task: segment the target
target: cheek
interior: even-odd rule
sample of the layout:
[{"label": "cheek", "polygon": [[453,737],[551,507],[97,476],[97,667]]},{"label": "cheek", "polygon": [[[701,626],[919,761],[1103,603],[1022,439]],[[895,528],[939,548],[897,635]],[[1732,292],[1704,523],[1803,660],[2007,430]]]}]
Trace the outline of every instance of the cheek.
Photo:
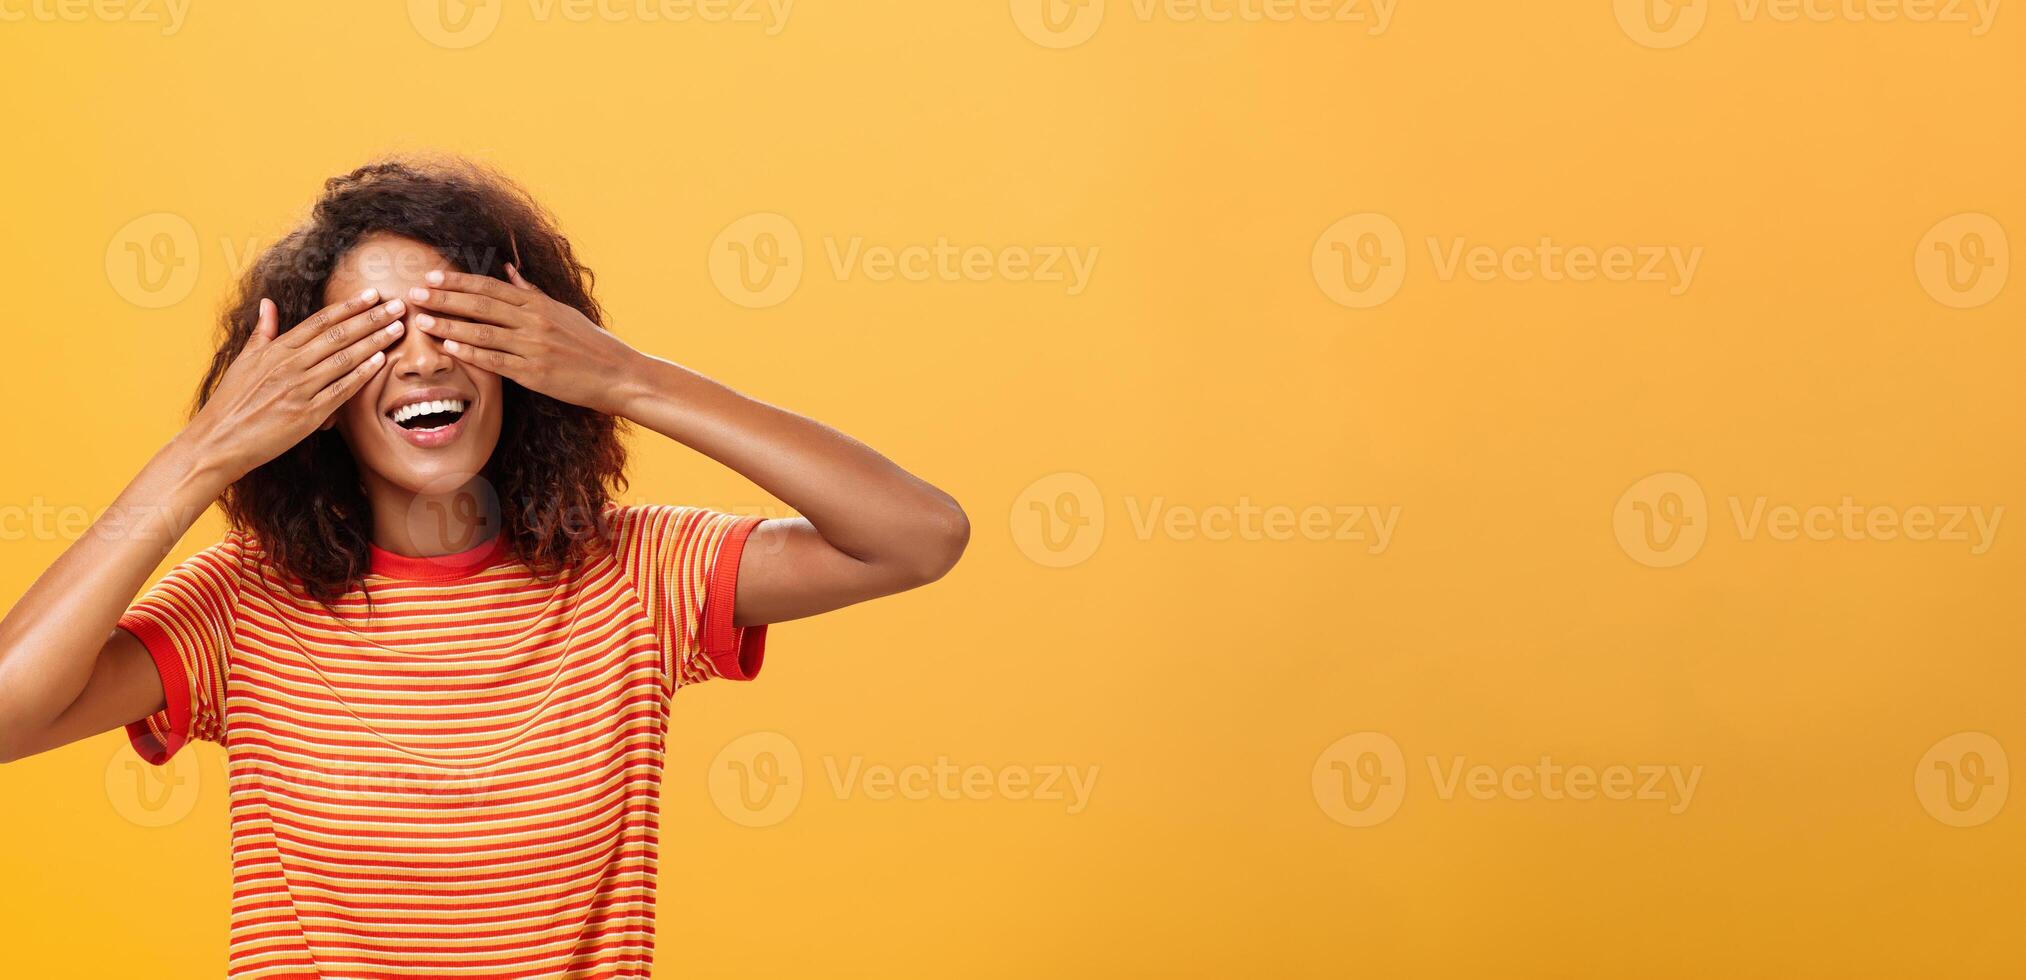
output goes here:
[{"label": "cheek", "polygon": [[481,402],[492,407],[496,412],[501,406],[503,384],[500,376],[466,364],[463,369],[478,395]]},{"label": "cheek", "polygon": [[334,413],[334,421],[343,431],[352,432],[377,422],[378,384],[369,382],[366,386],[356,393]]}]

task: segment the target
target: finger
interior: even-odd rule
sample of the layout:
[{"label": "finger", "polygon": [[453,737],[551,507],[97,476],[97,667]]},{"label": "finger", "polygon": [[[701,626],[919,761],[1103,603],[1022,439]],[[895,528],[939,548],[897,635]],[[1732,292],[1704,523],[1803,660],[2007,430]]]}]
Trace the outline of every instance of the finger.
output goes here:
[{"label": "finger", "polygon": [[312,399],[312,410],[328,415],[358,392],[378,371],[385,362],[386,356],[383,351],[376,351],[363,362],[317,393]]},{"label": "finger", "polygon": [[430,335],[448,341],[454,341],[473,347],[498,350],[524,356],[529,352],[524,345],[524,337],[515,331],[488,323],[467,321],[424,313],[417,313],[410,319],[417,328]]},{"label": "finger", "polygon": [[507,283],[493,277],[452,271],[432,271],[425,276],[425,281],[431,286],[439,287],[447,291],[475,294],[492,298],[506,304],[518,306],[525,302],[527,297]]},{"label": "finger", "polygon": [[257,345],[273,341],[278,335],[278,312],[276,306],[270,299],[264,297],[259,300],[257,319],[252,339]]},{"label": "finger", "polygon": [[302,344],[300,353],[294,356],[296,363],[305,370],[395,321],[407,308],[403,301],[397,299],[386,303],[372,306],[346,319],[325,326],[315,338]]},{"label": "finger", "polygon": [[444,345],[445,351],[462,361],[492,373],[525,382],[527,377],[527,369],[533,364],[528,359],[517,354],[496,349],[476,347],[453,340],[445,340]]},{"label": "finger", "polygon": [[541,293],[540,289],[529,282],[523,277],[514,263],[505,263],[505,269],[513,284],[522,289],[534,292]]},{"label": "finger", "polygon": [[369,288],[360,293],[327,306],[282,335],[282,342],[294,347],[300,348],[319,336],[324,329],[331,325],[345,320],[371,307],[380,298],[377,289]]},{"label": "finger", "polygon": [[309,390],[321,390],[398,340],[406,326],[398,320],[386,327],[375,331],[328,356],[305,372],[304,378]]},{"label": "finger", "polygon": [[529,313],[519,306],[500,301],[484,295],[441,288],[416,287],[410,290],[408,298],[417,305],[467,320],[480,321],[511,327],[526,327],[532,325],[533,319]]}]

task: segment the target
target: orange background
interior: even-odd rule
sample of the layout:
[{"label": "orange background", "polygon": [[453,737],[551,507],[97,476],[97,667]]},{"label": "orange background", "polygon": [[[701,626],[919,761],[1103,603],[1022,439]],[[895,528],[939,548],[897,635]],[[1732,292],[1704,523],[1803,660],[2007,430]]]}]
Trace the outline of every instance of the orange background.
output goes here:
[{"label": "orange background", "polygon": [[[859,436],[958,496],[977,528],[965,563],[932,589],[775,630],[765,676],[678,695],[665,790],[659,976],[2017,977],[2026,971],[2026,801],[2002,802],[2026,743],[2021,310],[2004,234],[2026,235],[2026,21],[2007,5],[1992,24],[1877,22],[1818,1],[1819,20],[1728,0],[1644,11],[1635,3],[1396,3],[1387,23],[1181,19],[1179,7],[1092,3],[795,3],[781,24],[662,19],[658,2],[191,3],[172,31],[162,4],[66,20],[55,0],[0,1],[0,96],[13,150],[0,158],[9,369],[0,391],[0,602],[16,598],[79,530],[50,515],[95,513],[176,429],[207,354],[215,308],[252,247],[290,228],[325,178],[382,153],[443,149],[494,162],[535,189],[590,261],[623,337]],[[0,769],[0,914],[18,976],[216,976],[224,961],[228,890],[223,753],[205,744],[172,774],[139,773],[115,734]],[[1445,273],[1449,255],[1540,244],[1701,251],[1689,282]],[[739,477],[652,436],[638,443],[632,498],[781,513]],[[1507,768],[1552,765],[1698,773],[1690,798],[1546,799]],[[903,278],[830,258],[860,245],[984,247],[991,272]],[[934,765],[983,766],[993,789],[891,799],[831,772]],[[1760,509],[1854,506],[1884,529],[1785,535],[1747,519]],[[1059,245],[1096,258],[1084,285],[1006,275],[997,262]],[[1096,775],[1082,806],[1001,789],[1055,765]],[[1995,517],[1995,534],[1908,540],[1924,507]],[[1386,546],[1337,534],[1352,505],[1398,515]],[[783,276],[756,293],[730,272],[766,254]],[[1480,765],[1505,789],[1444,792],[1444,779]],[[736,780],[766,755],[780,797]],[[217,539],[215,511],[173,557]]]}]

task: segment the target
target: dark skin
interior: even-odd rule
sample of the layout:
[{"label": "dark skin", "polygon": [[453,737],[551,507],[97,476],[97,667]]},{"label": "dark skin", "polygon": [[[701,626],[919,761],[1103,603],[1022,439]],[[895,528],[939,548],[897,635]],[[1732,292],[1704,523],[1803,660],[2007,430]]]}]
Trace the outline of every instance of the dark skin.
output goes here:
[{"label": "dark skin", "polygon": [[903,590],[940,577],[955,561],[969,530],[957,502],[848,436],[812,420],[754,400],[677,365],[636,351],[568,306],[550,299],[507,265],[512,282],[452,271],[432,272],[404,298],[418,311],[411,318],[420,332],[442,339],[447,353],[476,368],[500,375],[552,397],[615,415],[675,440],[737,471],[803,514],[802,518],[768,521],[758,531],[767,546],[749,551],[741,569],[735,621],[744,626],[805,617]]},{"label": "dark skin", "polygon": [[[500,377],[555,398],[630,420],[734,469],[804,516],[765,521],[742,555],[734,619],[744,626],[809,616],[932,582],[953,567],[968,541],[969,521],[953,499],[852,438],[799,415],[750,399],[679,365],[636,350],[509,269],[510,282],[456,272],[429,247],[391,235],[363,241],[396,262],[340,262],[327,287],[328,307],[283,334],[265,300],[254,337],[190,425],[152,458],[92,529],[66,550],[0,622],[0,762],[31,755],[144,718],[165,705],[160,677],[139,640],[113,625],[177,541],[230,484],[322,427],[339,426],[360,464],[375,515],[374,544],[400,555],[427,556],[469,547],[471,528],[456,528],[442,541],[417,540],[407,522],[378,517],[411,512],[418,502],[470,492],[461,477],[476,473],[497,441]],[[417,446],[383,418],[390,408],[422,392],[446,392],[470,402],[466,429],[442,446]]]}]

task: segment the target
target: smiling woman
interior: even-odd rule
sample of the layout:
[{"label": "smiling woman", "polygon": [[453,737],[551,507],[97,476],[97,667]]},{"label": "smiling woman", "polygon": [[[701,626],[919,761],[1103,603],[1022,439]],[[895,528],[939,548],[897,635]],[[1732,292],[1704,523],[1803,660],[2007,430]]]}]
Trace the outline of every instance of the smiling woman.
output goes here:
[{"label": "smiling woman", "polygon": [[[518,557],[545,573],[582,558],[595,535],[592,519],[562,520],[559,515],[596,516],[623,481],[625,455],[612,414],[502,382],[496,373],[463,365],[433,338],[408,330],[386,346],[389,363],[314,434],[238,482],[224,496],[228,515],[266,540],[276,560],[320,598],[332,599],[364,574],[374,534],[403,551],[455,550],[497,529],[456,527],[457,538],[415,542],[407,536],[444,526],[410,516],[440,513],[458,500],[483,502],[484,519],[496,515]],[[222,322],[224,336],[199,398],[210,399],[263,320],[263,301],[271,301],[277,323],[310,323],[318,309],[368,294],[388,300],[379,315],[390,320],[408,315],[409,290],[423,286],[428,273],[455,270],[492,278],[517,261],[542,278],[549,295],[596,323],[603,315],[590,292],[591,276],[539,205],[505,178],[460,162],[424,167],[399,162],[372,165],[328,182],[307,223],[273,247],[249,270]],[[466,417],[432,431],[395,424],[386,414],[409,400],[467,401]]]},{"label": "smiling woman", "polygon": [[[72,545],[0,622],[0,758],[15,759],[123,725],[142,758],[162,765],[193,738],[225,743],[232,784],[232,975],[646,975],[653,948],[661,761],[672,692],[710,678],[751,679],[761,667],[767,626],[932,582],[955,565],[969,534],[956,501],[850,438],[634,349],[604,328],[589,276],[544,212],[506,179],[467,163],[371,165],[330,181],[307,222],[264,255],[241,283],[189,426],[149,462],[96,526]],[[690,507],[614,505],[623,476],[622,418],[678,441],[738,471],[806,516],[769,522]],[[220,497],[234,529],[133,601],[158,559]]]}]

